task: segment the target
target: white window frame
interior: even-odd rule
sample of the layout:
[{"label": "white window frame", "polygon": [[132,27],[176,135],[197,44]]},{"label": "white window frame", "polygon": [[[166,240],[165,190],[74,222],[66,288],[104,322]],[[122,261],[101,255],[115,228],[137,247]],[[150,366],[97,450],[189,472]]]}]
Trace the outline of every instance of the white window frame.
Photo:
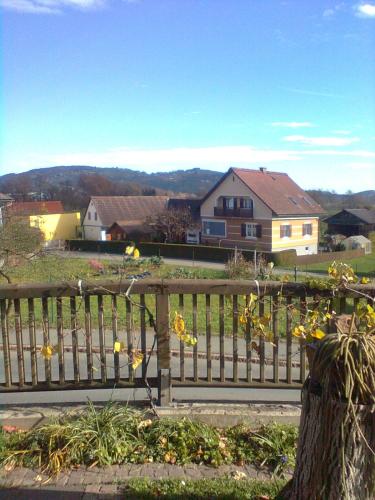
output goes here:
[{"label": "white window frame", "polygon": [[[286,239],[290,239],[292,234],[292,225],[290,224],[280,224],[280,239],[284,240]],[[281,236],[281,228],[284,227],[290,227],[290,231],[291,235],[289,236]]]},{"label": "white window frame", "polygon": [[[252,223],[246,223],[246,234],[245,238],[255,240],[253,239],[258,239],[256,235],[257,233],[257,226],[260,224]],[[248,231],[249,227],[252,227],[252,232],[255,234],[248,234]]]},{"label": "white window frame", "polygon": [[[312,222],[303,222],[302,227],[302,233],[303,237],[306,239],[308,239],[312,237],[313,233],[313,226]],[[309,233],[303,234],[304,232],[304,226],[307,226],[305,225],[310,225],[311,227],[311,233]]]},{"label": "white window frame", "polygon": [[[202,219],[202,236],[208,237],[212,237],[221,238],[223,239],[227,237],[227,224],[225,220],[209,219]],[[213,222],[224,223],[225,233],[225,235],[206,234],[204,231],[204,223],[206,222]]]}]

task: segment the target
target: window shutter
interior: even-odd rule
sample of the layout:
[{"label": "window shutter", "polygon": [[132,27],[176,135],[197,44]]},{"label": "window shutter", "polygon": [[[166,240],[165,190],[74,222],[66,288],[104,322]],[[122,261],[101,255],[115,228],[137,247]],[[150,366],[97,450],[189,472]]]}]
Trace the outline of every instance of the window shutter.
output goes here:
[{"label": "window shutter", "polygon": [[288,235],[287,233],[288,237],[291,237],[292,233],[292,227],[290,224],[288,227]]},{"label": "window shutter", "polygon": [[246,224],[241,224],[241,235],[242,237],[246,237]]},{"label": "window shutter", "polygon": [[261,238],[262,236],[262,225],[260,224],[259,223],[256,227],[256,236],[257,238]]}]

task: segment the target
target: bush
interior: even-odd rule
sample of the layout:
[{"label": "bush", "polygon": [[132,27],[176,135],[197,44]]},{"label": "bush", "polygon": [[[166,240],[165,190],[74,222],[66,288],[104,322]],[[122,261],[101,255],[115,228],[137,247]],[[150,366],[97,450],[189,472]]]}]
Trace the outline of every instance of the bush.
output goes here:
[{"label": "bush", "polygon": [[297,431],[294,427],[274,424],[264,425],[256,432],[245,426],[236,426],[225,430],[185,418],[181,419],[150,419],[146,413],[110,402],[103,408],[97,409],[90,403],[84,411],[77,415],[68,415],[26,432],[6,434],[0,431],[0,464],[12,463],[32,467],[40,467],[50,473],[57,473],[61,470],[81,465],[89,466],[95,464],[102,466],[114,464],[158,462],[176,464],[196,463],[217,466],[224,463],[253,463],[259,466],[267,465],[279,473],[286,467],[294,465]]},{"label": "bush", "polygon": [[246,260],[241,252],[237,251],[235,255],[229,259],[226,265],[226,270],[230,279],[255,279],[257,274],[256,270],[253,263]]}]

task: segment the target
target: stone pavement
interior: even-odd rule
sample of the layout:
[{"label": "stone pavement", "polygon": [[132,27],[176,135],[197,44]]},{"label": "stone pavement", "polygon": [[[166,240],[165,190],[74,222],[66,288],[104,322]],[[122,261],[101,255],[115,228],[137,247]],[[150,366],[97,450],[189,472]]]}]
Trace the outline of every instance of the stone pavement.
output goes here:
[{"label": "stone pavement", "polygon": [[202,465],[190,464],[183,466],[164,464],[150,463],[146,464],[132,464],[108,466],[103,468],[95,467],[82,467],[62,473],[54,477],[50,477],[40,471],[18,467],[10,471],[0,470],[0,500],[12,499],[27,500],[67,499],[78,500],[110,499],[125,498],[123,491],[124,485],[128,479],[146,477],[153,479],[163,479],[180,478],[181,480],[224,477],[233,475],[237,472],[242,472],[250,479],[266,480],[271,478],[271,474],[266,470],[260,471],[250,465],[241,466],[229,465],[223,465],[217,468]]}]

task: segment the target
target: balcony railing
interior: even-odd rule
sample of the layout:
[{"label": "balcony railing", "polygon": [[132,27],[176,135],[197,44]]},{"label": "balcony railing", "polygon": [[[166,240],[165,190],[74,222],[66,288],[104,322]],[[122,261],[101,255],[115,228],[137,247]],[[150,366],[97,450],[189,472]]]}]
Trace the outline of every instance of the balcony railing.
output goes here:
[{"label": "balcony railing", "polygon": [[220,207],[214,207],[214,215],[217,216],[234,217],[249,218],[253,218],[253,209],[249,208],[238,208],[232,209]]}]

